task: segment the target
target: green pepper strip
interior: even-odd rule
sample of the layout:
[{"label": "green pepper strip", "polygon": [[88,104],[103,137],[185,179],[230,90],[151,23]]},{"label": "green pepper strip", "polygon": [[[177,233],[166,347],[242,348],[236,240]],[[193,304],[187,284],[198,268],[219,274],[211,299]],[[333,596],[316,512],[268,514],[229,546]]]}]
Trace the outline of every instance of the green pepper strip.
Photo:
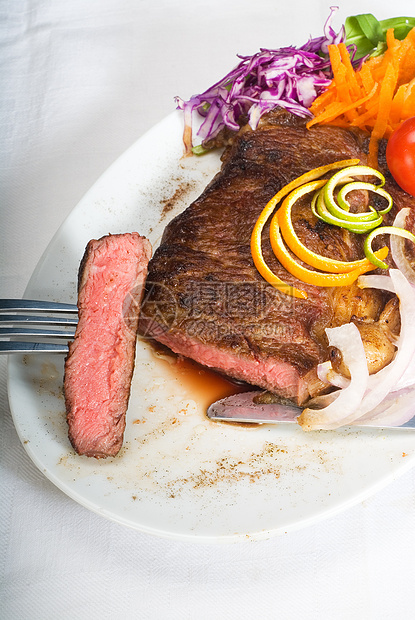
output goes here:
[{"label": "green pepper strip", "polygon": [[333,195],[334,188],[343,181],[344,181],[344,177],[357,176],[374,176],[380,180],[380,183],[376,187],[382,187],[385,183],[385,178],[383,174],[379,171],[375,169],[368,166],[358,165],[350,166],[341,170],[337,172],[329,179],[327,183],[328,187],[328,191]]},{"label": "green pepper strip", "polygon": [[383,269],[388,269],[389,265],[376,257],[372,249],[372,242],[375,237],[382,234],[393,234],[410,240],[415,244],[415,235],[405,229],[392,226],[385,226],[383,227],[379,227],[374,230],[369,234],[365,240],[364,245],[364,251],[367,258],[375,265]]},{"label": "green pepper strip", "polygon": [[[356,181],[347,184],[342,187],[338,193],[337,198],[338,205],[337,210],[340,213],[339,217],[343,217],[345,219],[369,221],[370,219],[374,219],[374,214],[378,213],[383,215],[389,212],[393,204],[392,198],[388,192],[382,188],[373,184]],[[349,212],[350,205],[346,199],[346,195],[353,190],[366,190],[371,191],[381,196],[387,200],[387,206],[383,209],[377,211],[371,206],[368,207],[370,211],[363,213],[357,213],[353,214]]]},{"label": "green pepper strip", "polygon": [[324,188],[314,194],[311,205],[312,211],[316,217],[328,223],[348,230],[358,234],[365,234],[381,224],[383,220],[383,216],[379,214],[376,218],[371,221],[359,221],[355,222],[347,221],[334,215],[329,212],[325,203],[324,197],[325,185]]},{"label": "green pepper strip", "polygon": [[[378,171],[370,167],[358,165],[346,168],[333,175],[328,181],[324,189],[324,197],[327,210],[333,215],[342,219],[353,221],[370,221],[377,222],[376,212],[373,207],[369,207],[369,211],[362,214],[350,214],[349,211],[350,206],[344,196],[352,189],[365,189],[378,193],[388,200],[388,206],[381,213],[387,212],[392,206],[392,200],[388,193],[381,189],[385,182],[384,176]],[[372,183],[368,183],[356,181],[352,183],[348,183],[341,189],[337,198],[339,204],[335,203],[334,192],[337,185],[345,182],[351,175],[370,176],[375,176],[380,180],[380,184],[376,185]]]}]

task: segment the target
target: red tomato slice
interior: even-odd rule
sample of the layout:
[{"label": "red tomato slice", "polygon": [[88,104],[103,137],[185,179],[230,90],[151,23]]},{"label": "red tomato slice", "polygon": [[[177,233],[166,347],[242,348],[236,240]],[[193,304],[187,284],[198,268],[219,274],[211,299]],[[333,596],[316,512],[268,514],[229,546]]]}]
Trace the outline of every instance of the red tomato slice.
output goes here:
[{"label": "red tomato slice", "polygon": [[386,152],[386,158],[389,169],[394,178],[400,187],[410,194],[415,196],[415,116],[403,122],[391,135],[388,142]]}]

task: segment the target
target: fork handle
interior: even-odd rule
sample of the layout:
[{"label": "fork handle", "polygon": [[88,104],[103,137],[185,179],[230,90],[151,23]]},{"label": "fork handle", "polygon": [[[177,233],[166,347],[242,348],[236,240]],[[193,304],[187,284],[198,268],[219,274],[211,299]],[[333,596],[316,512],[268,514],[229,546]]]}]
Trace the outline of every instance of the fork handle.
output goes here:
[{"label": "fork handle", "polygon": [[63,312],[68,313],[77,312],[77,306],[73,304],[36,300],[19,299],[0,299],[0,311],[22,311],[55,312]]}]

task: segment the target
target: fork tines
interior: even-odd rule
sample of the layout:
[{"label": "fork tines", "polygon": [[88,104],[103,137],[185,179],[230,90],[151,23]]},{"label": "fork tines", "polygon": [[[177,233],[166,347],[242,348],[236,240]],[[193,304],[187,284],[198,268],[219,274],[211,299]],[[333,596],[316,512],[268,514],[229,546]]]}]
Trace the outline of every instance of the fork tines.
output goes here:
[{"label": "fork tines", "polygon": [[[0,299],[0,338],[9,338],[8,342],[0,340],[0,353],[18,352],[23,353],[49,352],[68,353],[68,343],[55,343],[55,339],[68,341],[73,339],[78,319],[76,305],[36,300],[18,299]],[[30,339],[22,342],[22,337]],[[35,314],[21,314],[32,312]],[[48,312],[52,316],[45,316]]]}]

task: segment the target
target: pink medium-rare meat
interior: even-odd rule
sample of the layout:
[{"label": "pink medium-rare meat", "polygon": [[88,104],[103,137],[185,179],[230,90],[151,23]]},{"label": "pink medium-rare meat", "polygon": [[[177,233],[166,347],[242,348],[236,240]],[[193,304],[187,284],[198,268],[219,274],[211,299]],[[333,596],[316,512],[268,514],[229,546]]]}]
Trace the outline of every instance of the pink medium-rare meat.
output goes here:
[{"label": "pink medium-rare meat", "polygon": [[123,234],[110,235],[89,242],[80,266],[78,286],[78,302],[79,320],[74,341],[70,344],[65,366],[64,389],[70,440],[77,454],[98,457],[116,456],[122,446],[126,414],[134,365],[137,324],[151,250],[150,242],[136,232]]}]

